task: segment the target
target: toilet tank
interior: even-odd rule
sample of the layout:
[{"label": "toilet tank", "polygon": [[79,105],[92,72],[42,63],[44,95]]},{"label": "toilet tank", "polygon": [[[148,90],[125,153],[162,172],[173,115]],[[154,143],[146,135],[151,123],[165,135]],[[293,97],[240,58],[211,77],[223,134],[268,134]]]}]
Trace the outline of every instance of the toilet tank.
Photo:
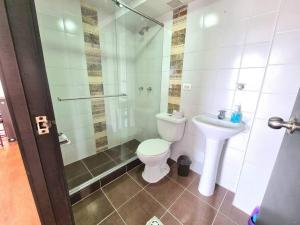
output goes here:
[{"label": "toilet tank", "polygon": [[161,138],[167,141],[172,142],[179,141],[182,137],[184,133],[186,118],[176,118],[170,114],[166,113],[161,113],[156,115],[158,132]]}]

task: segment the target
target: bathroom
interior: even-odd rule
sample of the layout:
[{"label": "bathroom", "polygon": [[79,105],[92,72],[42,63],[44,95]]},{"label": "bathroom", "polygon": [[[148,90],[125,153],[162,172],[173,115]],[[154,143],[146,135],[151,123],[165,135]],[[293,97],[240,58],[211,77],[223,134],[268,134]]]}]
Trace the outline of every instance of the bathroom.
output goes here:
[{"label": "bathroom", "polygon": [[[72,224],[100,225],[109,224],[124,225],[145,224],[154,216],[160,221],[155,224],[174,225],[180,224],[217,225],[246,225],[255,207],[268,207],[272,180],[284,140],[298,135],[298,130],[289,136],[285,129],[271,129],[268,122],[271,117],[280,117],[287,122],[294,113],[299,100],[300,74],[300,2],[295,0],[147,0],[140,1],[130,0],[119,1],[115,0],[22,0],[21,8],[30,9],[38,44],[37,50],[42,63],[41,69],[49,89],[46,94],[52,96],[48,102],[53,108],[55,119],[53,123],[58,135],[52,139],[59,142],[57,156],[62,160],[60,172],[64,174],[67,210],[71,216]],[[208,135],[197,122],[198,115],[213,115],[217,124],[223,123],[239,130],[211,145]],[[177,176],[177,160],[182,154],[191,160],[189,177]],[[215,143],[219,147],[212,174],[207,174],[206,163]],[[164,172],[157,172],[150,166],[155,155],[163,154]],[[229,118],[237,110],[242,114],[241,122],[233,125]],[[207,177],[212,177],[212,188],[208,191],[202,186]],[[173,134],[175,138],[165,138],[160,129]],[[16,3],[7,3],[8,13],[12,13]],[[276,224],[267,220],[262,210],[262,224]],[[226,118],[216,119],[222,109]],[[44,126],[37,128],[43,138]],[[173,124],[162,128],[166,121]],[[145,151],[152,160],[146,159]],[[30,88],[23,91],[29,94]],[[42,119],[36,123],[46,122]]]}]

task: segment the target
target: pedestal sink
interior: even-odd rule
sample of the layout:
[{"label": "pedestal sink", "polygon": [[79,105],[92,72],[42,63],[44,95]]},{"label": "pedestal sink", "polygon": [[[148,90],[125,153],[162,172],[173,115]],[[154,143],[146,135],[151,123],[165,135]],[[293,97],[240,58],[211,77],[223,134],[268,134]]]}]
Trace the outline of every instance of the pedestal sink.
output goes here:
[{"label": "pedestal sink", "polygon": [[237,123],[233,123],[227,119],[221,120],[217,118],[217,116],[209,114],[200,114],[200,115],[193,117],[192,121],[196,124],[197,128],[204,133],[206,141],[205,154],[204,164],[200,182],[198,188],[199,192],[205,196],[211,196],[214,192],[217,173],[220,158],[225,140],[241,132],[245,129],[245,122]]}]

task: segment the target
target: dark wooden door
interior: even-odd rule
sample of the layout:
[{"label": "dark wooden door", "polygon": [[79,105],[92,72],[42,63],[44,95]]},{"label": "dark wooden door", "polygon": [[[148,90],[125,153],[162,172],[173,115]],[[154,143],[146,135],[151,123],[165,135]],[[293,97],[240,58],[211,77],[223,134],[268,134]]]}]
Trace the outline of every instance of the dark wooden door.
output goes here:
[{"label": "dark wooden door", "polygon": [[[35,9],[33,0],[0,0],[0,53],[1,79],[3,83],[5,93],[21,150],[22,155],[42,224],[49,225],[69,225],[74,224],[73,216],[69,198],[67,186],[64,177],[63,164],[50,94],[47,80],[39,34]],[[41,135],[37,134],[37,126],[34,118],[38,116],[46,116],[52,124],[49,134]]]}]

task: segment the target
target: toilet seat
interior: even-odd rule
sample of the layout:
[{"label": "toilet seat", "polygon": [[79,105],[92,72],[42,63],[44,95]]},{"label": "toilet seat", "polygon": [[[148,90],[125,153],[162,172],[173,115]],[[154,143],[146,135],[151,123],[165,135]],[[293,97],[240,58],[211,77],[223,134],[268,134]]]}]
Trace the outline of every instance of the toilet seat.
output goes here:
[{"label": "toilet seat", "polygon": [[145,141],[144,141],[138,146],[137,150],[137,154],[141,154],[142,155],[151,157],[152,156],[157,156],[163,154],[164,154],[169,151],[169,149],[171,144],[172,143],[162,139],[149,139]]}]

